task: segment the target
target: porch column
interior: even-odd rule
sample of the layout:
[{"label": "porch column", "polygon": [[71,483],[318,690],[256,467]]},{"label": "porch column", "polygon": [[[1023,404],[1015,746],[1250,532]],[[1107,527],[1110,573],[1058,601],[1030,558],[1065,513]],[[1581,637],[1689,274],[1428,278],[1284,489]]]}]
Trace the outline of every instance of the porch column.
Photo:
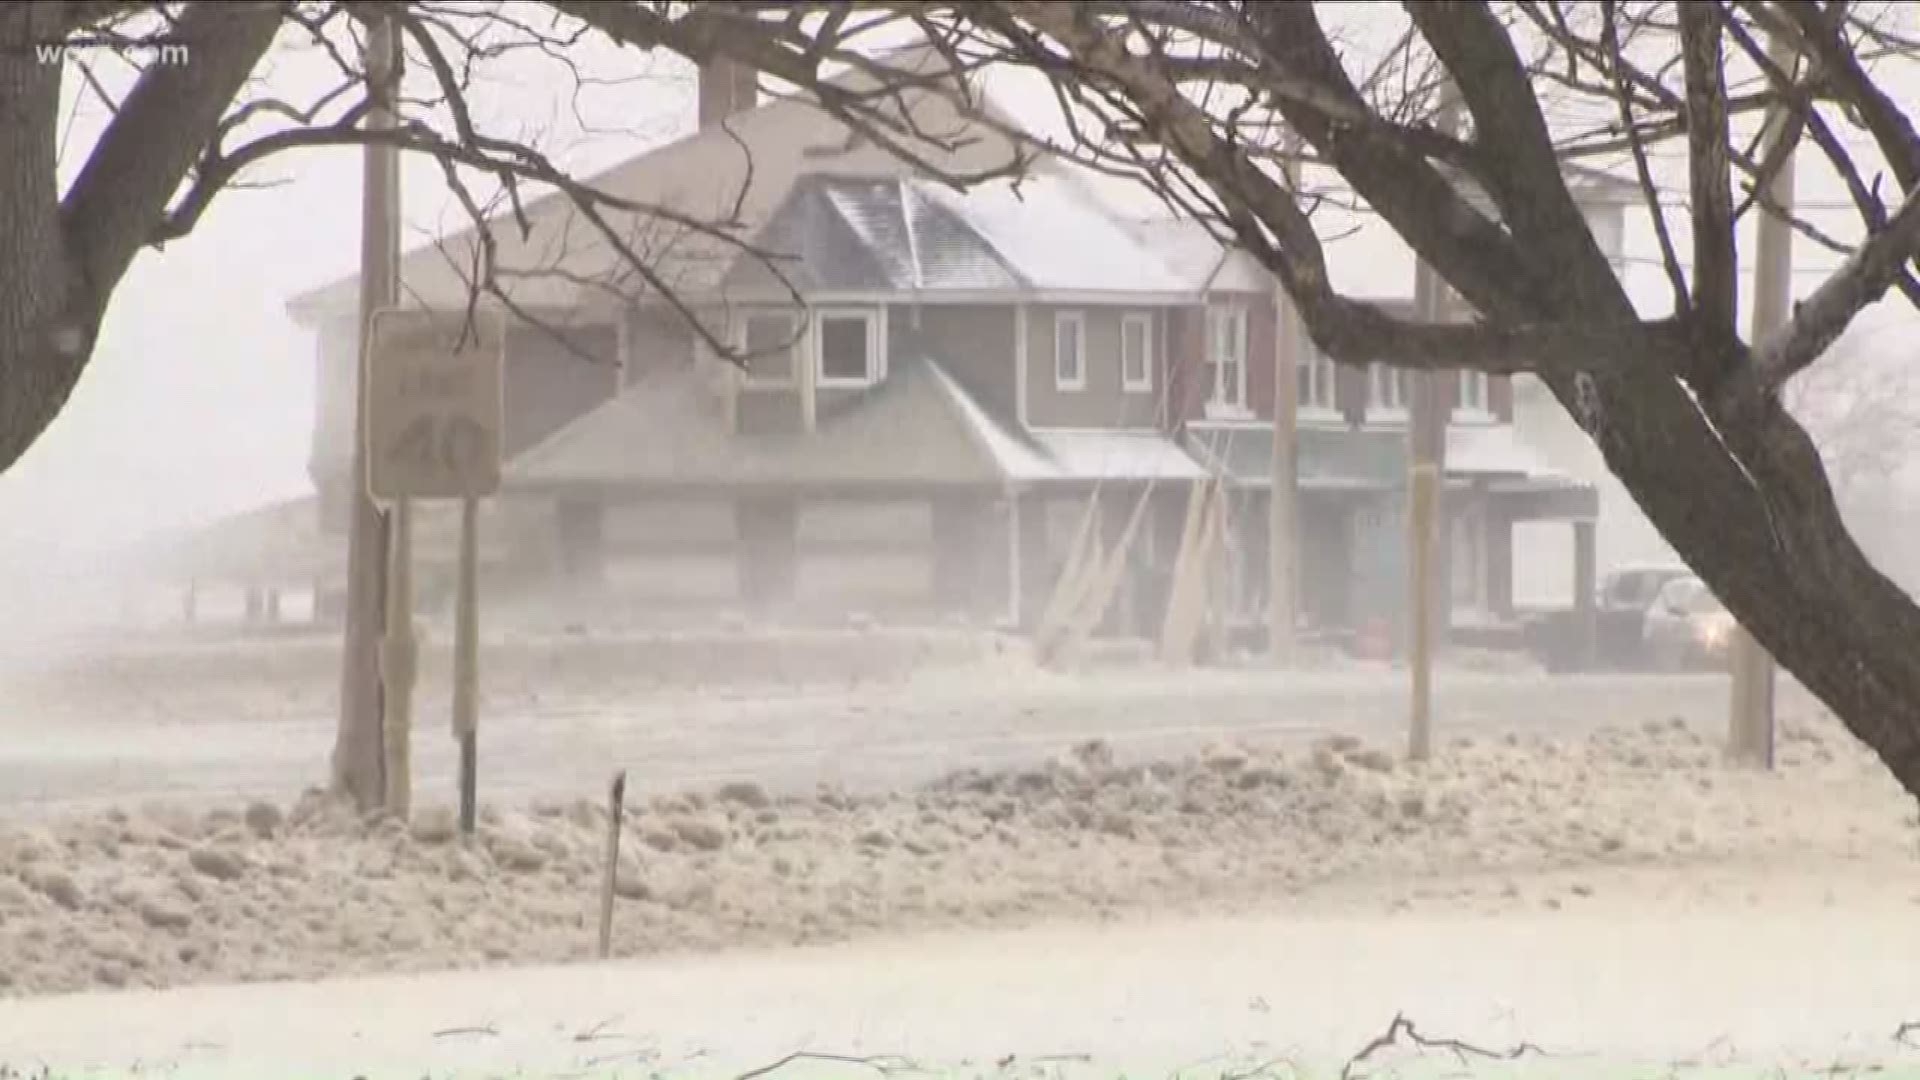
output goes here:
[{"label": "porch column", "polygon": [[1574,532],[1574,605],[1577,618],[1577,655],[1581,669],[1591,669],[1596,661],[1597,629],[1596,594],[1597,582],[1596,549],[1596,523],[1592,520],[1577,520],[1572,523]]},{"label": "porch column", "polygon": [[1145,542],[1137,611],[1138,632],[1158,642],[1163,630],[1171,598],[1174,563],[1178,557],[1186,520],[1190,484],[1166,484],[1155,490],[1136,543]]},{"label": "porch column", "polygon": [[935,599],[943,613],[961,613],[973,618],[986,610],[980,588],[982,548],[987,539],[985,526],[989,509],[988,501],[976,495],[941,495],[930,500],[932,563],[932,582]]},{"label": "porch column", "polygon": [[1513,537],[1514,523],[1509,512],[1490,502],[1485,520],[1487,602],[1491,613],[1498,619],[1511,619],[1514,613],[1513,592]]},{"label": "porch column", "polygon": [[1031,492],[1016,496],[1015,545],[1017,556],[1017,578],[1019,582],[1019,627],[1032,630],[1056,584],[1051,573],[1047,520],[1048,502],[1043,496]]},{"label": "porch column", "polygon": [[245,611],[245,623],[250,626],[262,622],[264,615],[264,602],[262,594],[258,588],[251,586],[247,586],[244,593]]},{"label": "porch column", "polygon": [[1024,582],[1020,543],[1022,508],[1018,495],[1008,492],[1001,505],[1001,520],[1004,526],[1003,534],[996,539],[1003,547],[1004,576],[1001,582],[1005,589],[1004,599],[1005,607],[1000,617],[1010,629],[1017,630],[1022,624]]},{"label": "porch column", "polygon": [[798,546],[798,504],[794,498],[781,496],[742,497],[735,504],[737,577],[743,601],[752,609],[764,611],[790,603],[796,595]]},{"label": "porch column", "polygon": [[[1103,635],[1128,635],[1133,629],[1135,612],[1134,585],[1142,539],[1136,530],[1133,547],[1123,555],[1123,569],[1106,611],[1096,627],[1096,633]],[[1103,506],[1096,523],[1102,551],[1109,556],[1119,553],[1119,547],[1139,496],[1137,492],[1122,489],[1114,494],[1111,507]]]},{"label": "porch column", "polygon": [[557,518],[561,570],[565,578],[576,581],[597,582],[603,578],[605,567],[604,504],[598,500],[584,499],[570,499],[557,504]]},{"label": "porch column", "polygon": [[265,595],[265,618],[268,623],[276,625],[281,622],[281,591],[277,588],[270,588]]},{"label": "porch column", "polygon": [[1457,514],[1471,511],[1473,496],[1470,490],[1449,490],[1446,470],[1442,468],[1436,490],[1432,565],[1433,579],[1431,583],[1433,591],[1431,653],[1435,657],[1444,656],[1450,648],[1456,602],[1454,576]]}]

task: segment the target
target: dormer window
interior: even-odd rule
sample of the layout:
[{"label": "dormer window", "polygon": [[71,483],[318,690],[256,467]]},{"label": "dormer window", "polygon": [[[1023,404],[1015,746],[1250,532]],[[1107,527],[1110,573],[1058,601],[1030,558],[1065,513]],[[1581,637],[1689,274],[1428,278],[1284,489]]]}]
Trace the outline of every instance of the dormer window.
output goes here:
[{"label": "dormer window", "polygon": [[1406,419],[1411,395],[1408,374],[1405,370],[1376,362],[1369,370],[1368,414],[1377,419]]},{"label": "dormer window", "polygon": [[1463,370],[1458,373],[1458,391],[1456,413],[1471,418],[1485,418],[1492,415],[1489,375],[1485,371]]},{"label": "dormer window", "polygon": [[883,321],[878,310],[861,308],[832,308],[815,311],[812,339],[817,385],[824,388],[856,389],[865,388],[880,380],[885,370]]}]

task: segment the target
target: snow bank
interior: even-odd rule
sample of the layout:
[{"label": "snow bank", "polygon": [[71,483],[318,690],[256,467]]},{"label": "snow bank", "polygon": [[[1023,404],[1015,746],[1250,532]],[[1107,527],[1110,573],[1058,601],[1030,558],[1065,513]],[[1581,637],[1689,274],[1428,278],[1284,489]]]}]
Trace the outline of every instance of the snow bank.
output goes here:
[{"label": "snow bank", "polygon": [[[956,774],[922,789],[864,798],[827,788],[805,797],[775,798],[753,782],[664,796],[630,811],[620,881],[616,952],[623,955],[839,940],[876,932],[1110,918],[1150,911],[1208,912],[1338,895],[1342,904],[1398,906],[1447,900],[1483,909],[1572,905],[1606,885],[1605,870],[1734,860],[1907,858],[1912,842],[1907,802],[1835,724],[1787,725],[1778,775],[1726,772],[1713,749],[1682,724],[1656,723],[1576,741],[1451,745],[1434,764],[1411,768],[1381,750],[1338,738],[1291,756],[1260,746],[1222,748],[1175,762],[1121,763],[1102,743],[1087,744],[1040,769]],[[591,956],[606,812],[595,800],[486,814],[478,837],[458,840],[445,809],[427,808],[411,823],[364,819],[313,793],[286,810],[265,804],[198,815],[152,805],[0,831],[0,986],[9,994],[566,962]],[[1543,893],[1541,871],[1575,871]]]}]

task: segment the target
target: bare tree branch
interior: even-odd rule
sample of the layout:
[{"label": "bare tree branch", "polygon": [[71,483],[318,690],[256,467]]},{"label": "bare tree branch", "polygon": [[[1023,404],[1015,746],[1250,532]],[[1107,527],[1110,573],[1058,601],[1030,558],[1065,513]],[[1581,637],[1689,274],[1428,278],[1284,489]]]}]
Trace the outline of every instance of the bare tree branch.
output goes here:
[{"label": "bare tree branch", "polygon": [[1385,1030],[1349,1059],[1342,1069],[1341,1080],[1357,1080],[1363,1066],[1380,1053],[1406,1043],[1420,1050],[1440,1050],[1452,1053],[1463,1066],[1470,1059],[1489,1061],[1514,1061],[1530,1056],[1544,1056],[1545,1052],[1534,1044],[1525,1042],[1503,1050],[1491,1050],[1458,1039],[1427,1037],[1419,1032],[1414,1022],[1402,1015],[1396,1015]]},{"label": "bare tree branch", "polygon": [[193,64],[149,66],[115,116],[62,202],[62,220],[96,310],[104,310],[105,298],[150,235],[145,225],[162,217],[167,202],[201,152],[197,135],[214,127],[229,102],[268,48],[281,22],[278,3],[209,4],[203,1],[189,5],[180,21],[179,34],[193,51]]},{"label": "bare tree branch", "polygon": [[1451,73],[1473,118],[1477,144],[1500,165],[1477,176],[1498,206],[1502,220],[1513,233],[1526,239],[1530,255],[1555,268],[1556,274],[1580,278],[1586,291],[1617,293],[1617,304],[1601,317],[1631,317],[1632,307],[1567,188],[1545,119],[1526,70],[1507,33],[1485,4],[1427,4],[1412,0],[1402,5]]},{"label": "bare tree branch", "polygon": [[1865,243],[1811,295],[1795,306],[1793,319],[1759,346],[1753,358],[1754,375],[1763,391],[1772,393],[1826,352],[1861,310],[1884,297],[1920,249],[1920,190],[1910,195],[1886,226]]},{"label": "bare tree branch", "polygon": [[1803,42],[1824,69],[1836,94],[1858,112],[1903,189],[1909,192],[1920,186],[1920,132],[1891,96],[1877,86],[1843,36],[1832,15],[1812,0],[1784,0],[1776,5],[1801,33]]},{"label": "bare tree branch", "polygon": [[[1625,76],[1616,64],[1614,81],[1622,127],[1626,130],[1644,203],[1648,211],[1661,252],[1662,264],[1668,279],[1675,314],[1684,316],[1691,311],[1691,298],[1684,270],[1681,265],[1669,222],[1653,176],[1645,142],[1634,122],[1632,104]],[[1614,57],[1622,54],[1622,46],[1617,24],[1618,6],[1615,0],[1602,0],[1601,9],[1605,50]]]},{"label": "bare tree branch", "polygon": [[1737,257],[1732,215],[1730,163],[1728,158],[1729,122],[1726,112],[1721,23],[1712,4],[1681,4],[1678,10],[1689,116],[1693,118],[1688,131],[1690,202],[1693,220],[1693,283],[1689,313],[1704,338],[1722,342],[1737,339]]}]

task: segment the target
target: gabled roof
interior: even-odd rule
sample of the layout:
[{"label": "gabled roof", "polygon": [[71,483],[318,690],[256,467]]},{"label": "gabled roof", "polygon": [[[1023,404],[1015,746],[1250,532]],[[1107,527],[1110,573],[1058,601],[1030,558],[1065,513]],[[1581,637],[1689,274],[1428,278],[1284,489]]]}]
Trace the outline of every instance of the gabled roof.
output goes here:
[{"label": "gabled roof", "polygon": [[[932,299],[943,293],[1063,293],[1187,299],[1193,290],[1166,267],[1155,251],[1105,213],[1066,177],[1041,173],[1020,180],[982,183],[961,194],[928,179],[810,175],[799,178],[756,240],[755,247],[775,255],[778,273],[800,291],[917,293]],[[784,288],[762,257],[742,254],[723,282],[730,289]]]},{"label": "gabled roof", "polygon": [[[724,126],[701,130],[642,153],[585,181],[595,189],[630,202],[662,206],[699,221],[730,222],[729,236],[750,238],[785,196],[795,176],[817,169],[882,177],[908,174],[913,168],[883,148],[858,138],[804,97],[774,99],[730,118]],[[608,303],[606,283],[636,296],[645,291],[607,240],[558,192],[527,202],[530,231],[525,236],[510,213],[493,220],[490,229],[497,243],[497,265],[517,270],[544,269],[565,258],[566,275],[518,274],[503,284],[520,307],[555,309]],[[986,127],[967,123],[939,93],[910,84],[939,78],[952,69],[936,48],[920,45],[879,56],[876,63],[908,74],[906,89],[887,99],[895,111],[911,111],[911,125],[927,138],[904,140],[915,153],[960,172],[1003,166],[1012,153],[1006,140]],[[608,211],[624,243],[647,257],[654,272],[686,296],[711,291],[739,251],[727,239]],[[467,302],[466,274],[480,245],[472,227],[404,253],[401,269],[402,293],[410,304],[453,307]],[[296,297],[287,306],[297,321],[310,324],[327,312],[351,311],[357,301],[357,273]],[[856,68],[832,81],[854,91],[873,88],[874,76]]]},{"label": "gabled roof", "polygon": [[[908,292],[920,290],[1011,291],[1023,288],[1022,277],[978,232],[949,208],[924,198],[916,182],[903,178],[864,178],[811,175],[800,178],[756,241],[757,248],[780,256],[775,264],[786,280],[803,292]],[[727,290],[778,285],[765,261],[743,253],[723,281]]]},{"label": "gabled roof", "polygon": [[508,464],[504,487],[509,495],[561,490],[723,492],[757,489],[791,491],[915,491],[960,486],[999,488],[1032,484],[1197,479],[1204,475],[1198,464],[1171,438],[1155,430],[1024,432],[1015,421],[996,415],[934,359],[912,355],[896,358],[885,382],[821,411],[813,433],[735,434],[728,427],[720,397],[707,382],[709,374],[691,366],[652,374]]},{"label": "gabled roof", "polygon": [[708,389],[706,373],[690,366],[652,374],[520,456],[507,467],[508,491],[578,488],[645,490],[774,488],[785,489],[927,487],[1000,484],[1006,479],[994,456],[953,403],[954,385],[930,361],[897,357],[888,378],[849,403],[819,417],[814,433],[734,434],[728,426],[719,398]]},{"label": "gabled roof", "polygon": [[[740,239],[754,234],[800,175],[819,169],[885,179],[910,175],[914,167],[851,132],[803,97],[790,95],[738,114],[721,127],[695,132],[636,156],[585,181],[594,188],[633,202],[664,206],[692,218],[732,222],[728,231]],[[1107,240],[1104,229],[1084,237],[1079,226],[1090,219],[1108,220],[1096,206],[1112,179],[1089,174],[1078,183],[995,183],[960,195],[942,186],[915,181],[926,202],[970,204],[974,226],[1025,272],[1035,270],[1033,287],[1045,289],[1049,278],[1084,278],[1090,269],[1102,270],[1107,290],[1131,291],[1128,261],[1142,245],[1155,251],[1173,279],[1189,283],[1204,242],[1182,237],[1164,252],[1158,240],[1136,235],[1132,246]],[[528,234],[506,213],[492,223],[498,264],[521,272],[566,259],[566,275],[516,273],[506,286],[519,307],[556,309],[607,302],[607,284],[634,296],[646,291],[609,244],[559,193],[550,193],[527,203]],[[1009,142],[989,126],[967,123],[939,94],[909,85],[892,99],[895,109],[913,113],[907,128],[927,133],[924,139],[905,139],[915,153],[960,171],[1003,165],[1009,158]],[[679,227],[621,219],[622,242],[645,255],[659,277],[685,296],[710,292],[737,259],[739,248],[725,240]],[[467,274],[480,248],[472,227],[405,253],[400,271],[406,302],[426,307],[467,303]],[[1589,205],[1632,205],[1641,198],[1637,184],[1583,163],[1567,163],[1566,170],[1575,198]],[[294,297],[286,307],[299,323],[311,324],[326,312],[350,312],[357,301],[357,275],[349,275]],[[924,82],[952,70],[937,48],[916,44],[876,58],[876,62]],[[856,68],[831,81],[854,90],[873,89],[874,76]],[[974,96],[1002,123],[1013,123],[986,93]],[[1067,172],[1060,162],[1042,161],[1041,172]],[[1033,222],[1057,216],[1058,223],[1034,229]],[[896,222],[911,210],[903,205],[892,214]],[[850,216],[877,208],[848,207]],[[1022,194],[1035,204],[1021,209]]]}]

